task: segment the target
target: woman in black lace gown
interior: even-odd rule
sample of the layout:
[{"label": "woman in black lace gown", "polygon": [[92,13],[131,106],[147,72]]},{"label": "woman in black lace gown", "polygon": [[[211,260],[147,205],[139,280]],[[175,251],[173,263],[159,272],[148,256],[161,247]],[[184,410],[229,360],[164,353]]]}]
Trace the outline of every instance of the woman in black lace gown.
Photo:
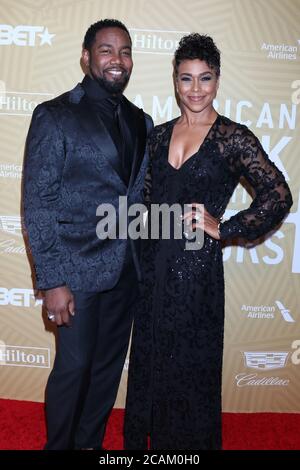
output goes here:
[{"label": "woman in black lace gown", "polygon": [[[192,204],[191,212],[186,215],[192,227],[204,230],[204,244],[200,250],[185,250],[187,239],[161,239],[144,241],[142,260],[143,276],[142,296],[135,307],[135,317],[130,362],[125,420],[125,449],[147,449],[149,435],[151,449],[221,449],[221,386],[224,316],[224,283],[221,241],[238,236],[252,241],[275,228],[283,219],[292,204],[291,194],[282,174],[268,158],[259,141],[248,128],[216,113],[212,105],[219,85],[220,63],[219,51],[210,37],[192,34],[182,39],[175,54],[175,69],[176,85],[181,111],[180,117],[155,128],[149,143],[150,164],[147,185],[150,204]],[[241,176],[247,180],[255,191],[255,197],[249,208],[220,223],[224,211]],[[205,205],[200,221],[195,211],[198,203]]]}]

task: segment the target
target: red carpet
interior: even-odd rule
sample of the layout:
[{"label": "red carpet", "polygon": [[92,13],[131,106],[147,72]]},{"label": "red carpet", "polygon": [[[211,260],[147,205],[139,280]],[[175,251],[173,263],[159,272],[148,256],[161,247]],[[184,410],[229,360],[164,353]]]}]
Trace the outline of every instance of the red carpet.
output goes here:
[{"label": "red carpet", "polygon": [[[223,448],[229,450],[300,450],[300,414],[264,413],[237,413],[223,413]],[[44,416],[44,405],[39,403],[0,399],[0,418],[1,422],[0,433],[0,450],[37,450],[42,449],[46,436]],[[107,450],[121,450],[123,447],[122,430],[124,410],[114,409],[108,424],[104,445]]]}]

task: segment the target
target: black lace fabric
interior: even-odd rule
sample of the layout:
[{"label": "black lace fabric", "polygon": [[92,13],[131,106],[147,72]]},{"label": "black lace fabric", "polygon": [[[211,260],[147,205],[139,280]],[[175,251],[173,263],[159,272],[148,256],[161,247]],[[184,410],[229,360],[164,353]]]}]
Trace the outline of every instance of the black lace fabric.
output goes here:
[{"label": "black lace fabric", "polygon": [[[151,449],[187,450],[220,449],[222,445],[221,426],[221,404],[224,315],[224,280],[221,242],[205,234],[202,248],[197,250],[186,250],[187,239],[149,239],[143,241],[142,254],[143,286],[140,298],[134,307],[134,324],[130,362],[125,420],[125,448],[130,449],[147,449],[147,436],[151,437]],[[241,177],[245,178],[254,191],[254,198],[249,208],[240,212],[221,224],[221,239],[241,237],[252,241],[277,227],[287,213],[292,204],[291,194],[282,174],[269,159],[255,135],[248,128],[219,115],[197,152],[178,169],[173,168],[168,161],[169,144],[176,119],[156,127],[149,140],[150,163],[145,183],[145,197],[151,219],[151,204],[188,204],[192,202],[201,202],[214,217],[221,218]]]}]

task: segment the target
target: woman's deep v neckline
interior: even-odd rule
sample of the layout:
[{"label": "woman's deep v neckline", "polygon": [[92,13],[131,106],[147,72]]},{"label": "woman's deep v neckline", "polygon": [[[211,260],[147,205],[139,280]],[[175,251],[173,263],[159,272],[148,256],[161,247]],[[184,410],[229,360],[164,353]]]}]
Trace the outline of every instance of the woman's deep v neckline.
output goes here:
[{"label": "woman's deep v neckline", "polygon": [[171,130],[168,147],[168,151],[167,162],[170,167],[175,171],[179,171],[192,159],[197,155],[205,143],[212,131],[219,117],[219,115],[218,114],[215,120],[209,129],[206,135],[201,143],[198,148],[196,152],[191,155],[177,168],[172,165],[169,160],[169,157],[170,145],[173,133],[174,128],[177,121],[177,119],[174,123]]}]

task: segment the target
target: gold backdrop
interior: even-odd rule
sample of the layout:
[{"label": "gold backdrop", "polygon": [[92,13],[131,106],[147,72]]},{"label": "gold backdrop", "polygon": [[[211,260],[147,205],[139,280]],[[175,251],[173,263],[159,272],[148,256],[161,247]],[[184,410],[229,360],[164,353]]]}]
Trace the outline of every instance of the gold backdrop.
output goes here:
[{"label": "gold backdrop", "polygon": [[[130,28],[134,47],[134,70],[126,95],[151,115],[157,124],[179,115],[173,93],[171,56],[182,34],[194,31],[211,35],[222,52],[221,84],[216,103],[219,112],[248,125],[261,140],[266,151],[284,174],[293,192],[294,202],[291,212],[279,230],[258,246],[229,246],[224,249],[226,284],[226,312],[223,387],[223,409],[228,412],[300,412],[299,394],[300,390],[300,229],[299,196],[300,182],[298,105],[300,101],[300,0],[294,0],[96,0],[0,0],[0,267],[0,397],[43,401],[45,384],[55,355],[54,335],[42,315],[41,302],[34,297],[30,269],[21,230],[20,208],[22,167],[25,140],[32,112],[37,104],[72,88],[83,77],[80,65],[81,45],[85,31],[91,23],[105,17],[118,18]],[[247,206],[252,199],[240,185],[231,199],[226,217]],[[124,407],[128,360],[125,366],[116,406]]]}]

